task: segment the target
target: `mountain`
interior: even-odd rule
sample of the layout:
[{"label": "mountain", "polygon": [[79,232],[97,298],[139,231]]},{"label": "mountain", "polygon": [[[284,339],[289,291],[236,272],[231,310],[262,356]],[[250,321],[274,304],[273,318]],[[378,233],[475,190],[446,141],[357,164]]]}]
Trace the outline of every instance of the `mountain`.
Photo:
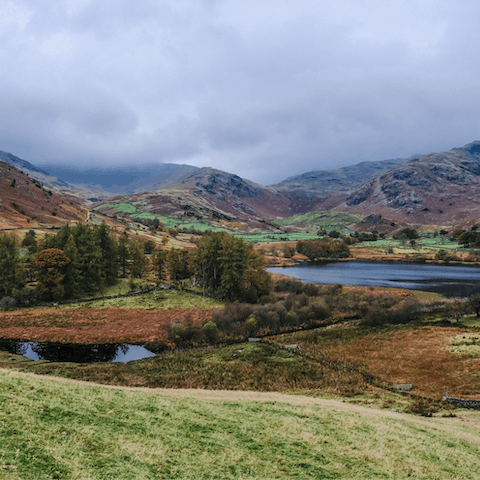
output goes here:
[{"label": "mountain", "polygon": [[182,177],[198,170],[198,167],[188,165],[166,164],[159,164],[159,165],[135,167],[119,167],[113,166],[109,168],[94,168],[82,169],[52,165],[44,166],[51,174],[64,180],[73,185],[87,189],[96,190],[103,193],[103,195],[108,196],[123,194],[133,194],[139,192],[153,191],[173,185],[182,179]]},{"label": "mountain", "polygon": [[212,168],[204,167],[182,177],[176,184],[155,192],[139,193],[133,195],[117,197],[107,199],[96,206],[96,210],[108,215],[112,215],[118,212],[117,205],[130,205],[130,215],[147,216],[151,214],[181,218],[192,217],[200,221],[228,222],[233,223],[237,222],[246,223],[251,227],[264,226],[265,220],[289,215],[288,198],[269,188],[244,179],[236,175]]},{"label": "mountain", "polygon": [[429,154],[416,157],[368,181],[350,195],[345,201],[338,205],[335,209],[342,210],[361,215],[374,212],[390,219],[404,221],[413,224],[434,224],[457,225],[470,222],[476,222],[480,216],[480,141],[476,141],[461,148],[455,148],[447,152]]},{"label": "mountain", "polygon": [[389,170],[409,160],[407,159],[393,159],[389,160],[364,162],[334,170],[316,170],[288,178],[278,184],[271,186],[274,190],[289,197],[290,201],[290,207],[292,214],[305,213],[312,211],[330,209],[343,202],[347,197],[364,183],[384,172]]},{"label": "mountain", "polygon": [[[87,216],[87,209],[73,200],[46,188],[37,180],[6,162],[0,160],[0,230],[16,228],[35,228],[43,226],[59,225],[66,222],[84,221]],[[30,171],[30,166],[23,166]]]}]

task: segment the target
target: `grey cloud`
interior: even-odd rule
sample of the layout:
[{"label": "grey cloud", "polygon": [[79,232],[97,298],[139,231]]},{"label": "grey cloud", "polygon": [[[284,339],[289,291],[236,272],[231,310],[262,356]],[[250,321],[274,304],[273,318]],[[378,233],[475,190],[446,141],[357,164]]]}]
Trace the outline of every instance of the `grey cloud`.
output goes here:
[{"label": "grey cloud", "polygon": [[479,138],[479,108],[477,47],[480,34],[476,25],[480,10],[477,2],[395,0],[391,2],[347,0],[332,2],[313,0],[242,0],[137,0],[73,0],[57,1],[5,0],[0,7],[0,61],[5,73],[0,79],[0,147],[35,163],[146,164],[172,162],[215,166],[267,184],[311,169],[330,168],[361,161],[398,157],[459,146]]}]

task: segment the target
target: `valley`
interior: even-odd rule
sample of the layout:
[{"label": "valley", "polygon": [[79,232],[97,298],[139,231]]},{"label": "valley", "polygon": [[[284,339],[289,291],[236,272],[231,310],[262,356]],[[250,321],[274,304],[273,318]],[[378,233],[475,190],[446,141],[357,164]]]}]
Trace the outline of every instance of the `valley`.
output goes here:
[{"label": "valley", "polygon": [[[441,402],[446,389],[453,398],[480,398],[479,291],[449,297],[429,291],[361,285],[343,280],[310,284],[293,280],[287,267],[269,275],[266,268],[326,262],[357,262],[389,261],[410,266],[480,266],[480,239],[477,235],[477,188],[480,183],[480,141],[447,153],[361,164],[332,171],[313,171],[267,187],[217,169],[167,165],[152,172],[132,173],[126,184],[104,183],[59,179],[6,152],[1,152],[0,270],[0,394],[9,400],[0,409],[13,420],[0,432],[10,442],[2,451],[0,478],[21,478],[27,469],[36,468],[40,475],[103,477],[106,471],[118,476],[133,464],[139,475],[156,478],[159,471],[181,478],[199,468],[205,478],[212,478],[210,452],[228,443],[218,468],[224,478],[257,477],[259,464],[278,478],[342,478],[379,476],[429,478],[467,478],[477,467],[479,413]],[[79,344],[96,349],[125,344],[143,345],[156,355],[126,363],[29,360],[22,353],[22,341],[51,342],[62,345]],[[129,437],[122,445],[125,459],[98,469],[96,465],[119,448],[100,432],[100,426],[116,439]],[[33,428],[18,434],[22,422],[62,439],[43,442]],[[194,445],[202,459],[194,466],[184,453]],[[86,460],[82,466],[61,459],[81,453]],[[168,466],[160,457],[173,451],[181,453]],[[73,402],[90,412],[92,423],[86,422]],[[167,428],[175,445],[155,427],[156,422]],[[37,453],[35,462],[23,449],[26,442]],[[138,442],[150,435],[148,456]],[[273,461],[266,464],[265,447],[270,444]],[[96,441],[88,440],[87,430],[95,431]],[[71,399],[61,406],[56,398]],[[405,391],[396,385],[412,385]]]}]

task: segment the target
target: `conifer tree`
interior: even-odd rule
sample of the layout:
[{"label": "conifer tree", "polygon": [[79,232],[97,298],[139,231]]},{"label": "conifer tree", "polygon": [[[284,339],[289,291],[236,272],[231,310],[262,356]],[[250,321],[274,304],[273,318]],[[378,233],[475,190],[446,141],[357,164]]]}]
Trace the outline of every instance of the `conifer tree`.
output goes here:
[{"label": "conifer tree", "polygon": [[117,265],[121,271],[122,278],[126,278],[126,272],[129,259],[128,239],[126,233],[122,233],[118,239],[117,248]]},{"label": "conifer tree", "polygon": [[117,248],[114,239],[111,237],[109,229],[104,221],[100,226],[95,226],[95,233],[102,255],[102,267],[106,285],[113,285],[116,283],[118,276],[118,267],[116,259],[117,253]]},{"label": "conifer tree", "polygon": [[18,247],[16,238],[7,234],[3,234],[0,238],[0,295],[7,296],[12,295],[13,291],[18,286],[19,260]]},{"label": "conifer tree", "polygon": [[64,248],[64,252],[71,262],[66,265],[63,278],[61,283],[63,285],[66,298],[73,298],[77,296],[81,293],[79,283],[79,278],[81,278],[78,260],[78,250],[73,236],[71,233]]}]

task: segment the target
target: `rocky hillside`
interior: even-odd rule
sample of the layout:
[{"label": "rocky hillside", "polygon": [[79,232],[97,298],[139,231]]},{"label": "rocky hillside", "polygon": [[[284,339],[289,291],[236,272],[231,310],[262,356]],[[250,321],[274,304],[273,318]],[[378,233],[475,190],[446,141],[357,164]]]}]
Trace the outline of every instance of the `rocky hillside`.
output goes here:
[{"label": "rocky hillside", "polygon": [[361,215],[374,212],[389,218],[412,223],[457,225],[477,221],[480,216],[480,142],[474,142],[462,148],[456,148],[446,152],[423,155],[406,162],[367,182],[349,196],[347,200],[335,208]]},{"label": "rocky hillside", "polygon": [[34,228],[61,224],[67,222],[85,221],[87,214],[86,208],[76,202],[45,187],[37,180],[7,163],[0,161],[0,230],[19,228]]},{"label": "rocky hillside", "polygon": [[391,160],[364,162],[334,170],[317,170],[291,177],[280,183],[271,186],[274,190],[287,196],[290,200],[289,206],[293,214],[329,209],[343,202],[347,197],[364,183],[381,174],[407,161],[407,159],[393,159]]}]

